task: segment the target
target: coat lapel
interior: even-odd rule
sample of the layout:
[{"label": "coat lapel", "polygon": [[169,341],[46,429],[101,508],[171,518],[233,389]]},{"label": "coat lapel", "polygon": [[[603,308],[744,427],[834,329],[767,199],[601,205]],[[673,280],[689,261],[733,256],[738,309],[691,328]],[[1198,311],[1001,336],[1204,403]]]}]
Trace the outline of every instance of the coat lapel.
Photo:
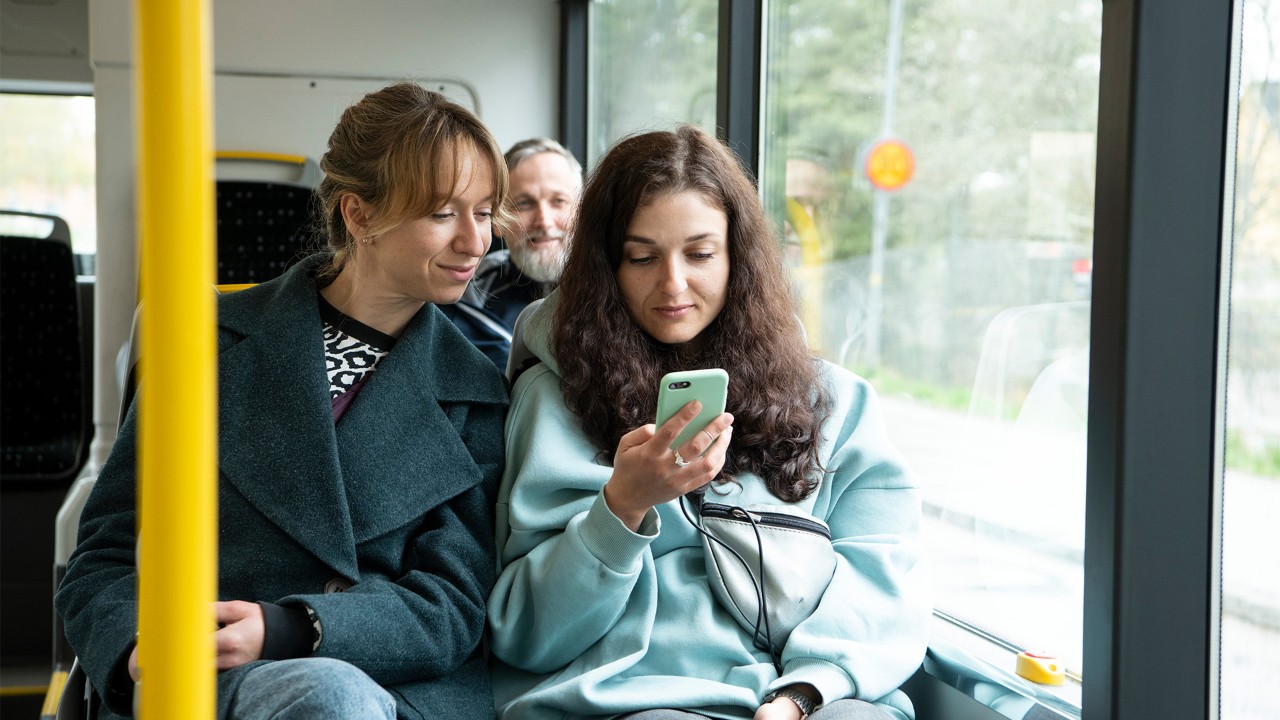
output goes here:
[{"label": "coat lapel", "polygon": [[310,274],[317,262],[312,259],[297,264],[281,279],[220,299],[219,326],[226,340],[219,354],[219,461],[222,477],[262,514],[344,577],[359,579],[355,547],[334,430],[315,286]]},{"label": "coat lapel", "polygon": [[438,309],[429,303],[415,316],[389,355],[383,360],[337,426],[339,460],[349,500],[352,528],[359,543],[419,519],[429,510],[480,483],[485,475],[461,437],[469,407],[474,403],[506,403],[506,385],[488,360],[464,339]]}]

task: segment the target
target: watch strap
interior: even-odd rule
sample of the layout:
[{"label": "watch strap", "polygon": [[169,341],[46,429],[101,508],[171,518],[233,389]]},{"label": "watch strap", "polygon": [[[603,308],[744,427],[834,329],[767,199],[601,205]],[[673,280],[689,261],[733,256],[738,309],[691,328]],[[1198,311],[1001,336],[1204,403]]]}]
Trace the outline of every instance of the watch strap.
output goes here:
[{"label": "watch strap", "polygon": [[802,718],[810,715],[817,709],[818,705],[813,699],[798,690],[788,686],[777,690],[771,693],[765,697],[765,703],[769,703],[778,698],[787,698],[794,702],[799,708],[802,714]]}]

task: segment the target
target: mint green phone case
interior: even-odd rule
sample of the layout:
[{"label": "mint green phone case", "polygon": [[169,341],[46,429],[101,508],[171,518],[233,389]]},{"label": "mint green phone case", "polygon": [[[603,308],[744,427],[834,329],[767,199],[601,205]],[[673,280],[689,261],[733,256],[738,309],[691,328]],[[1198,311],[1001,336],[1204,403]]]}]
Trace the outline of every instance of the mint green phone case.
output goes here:
[{"label": "mint green phone case", "polygon": [[702,409],[698,415],[676,438],[670,447],[677,449],[724,412],[727,398],[728,375],[724,370],[717,368],[674,372],[664,376],[660,383],[657,407],[656,426],[660,427],[673,415],[689,402],[696,400],[701,401]]}]

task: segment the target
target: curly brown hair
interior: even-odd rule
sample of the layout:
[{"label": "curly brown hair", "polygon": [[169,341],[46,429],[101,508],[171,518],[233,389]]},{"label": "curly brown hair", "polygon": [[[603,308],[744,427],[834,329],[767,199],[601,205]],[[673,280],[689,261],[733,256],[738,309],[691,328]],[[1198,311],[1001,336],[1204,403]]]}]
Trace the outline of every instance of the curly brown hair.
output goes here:
[{"label": "curly brown hair", "polygon": [[[585,186],[574,226],[569,258],[559,286],[560,299],[553,321],[554,356],[560,367],[561,385],[568,407],[580,417],[585,431],[603,454],[611,454],[623,434],[654,419],[660,377],[674,370],[721,367],[730,374],[727,410],[735,416],[732,442],[718,482],[732,482],[737,474],[751,471],[762,478],[773,495],[789,503],[801,500],[817,489],[822,471],[818,456],[821,423],[830,409],[818,377],[818,361],[808,352],[782,264],[778,239],[764,212],[753,183],[738,161],[719,141],[694,126],[683,125],[674,130],[633,135],[618,142],[598,164]],[[728,222],[729,279],[724,309],[703,332],[704,342],[668,346],[654,339],[639,327],[624,304],[616,279],[628,227],[636,210],[659,196],[694,191],[725,212]]]}]

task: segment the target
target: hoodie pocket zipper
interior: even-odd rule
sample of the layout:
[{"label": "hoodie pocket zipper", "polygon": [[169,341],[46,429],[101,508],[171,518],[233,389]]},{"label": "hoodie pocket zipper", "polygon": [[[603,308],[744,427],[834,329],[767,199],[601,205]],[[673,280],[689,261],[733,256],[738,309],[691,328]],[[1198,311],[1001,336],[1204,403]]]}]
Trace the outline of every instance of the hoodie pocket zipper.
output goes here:
[{"label": "hoodie pocket zipper", "polygon": [[830,540],[830,531],[826,526],[819,522],[793,516],[788,514],[763,511],[749,511],[739,506],[730,506],[714,503],[704,503],[701,510],[702,516],[746,523],[752,522],[748,516],[755,519],[756,524],[797,530],[816,534]]}]

